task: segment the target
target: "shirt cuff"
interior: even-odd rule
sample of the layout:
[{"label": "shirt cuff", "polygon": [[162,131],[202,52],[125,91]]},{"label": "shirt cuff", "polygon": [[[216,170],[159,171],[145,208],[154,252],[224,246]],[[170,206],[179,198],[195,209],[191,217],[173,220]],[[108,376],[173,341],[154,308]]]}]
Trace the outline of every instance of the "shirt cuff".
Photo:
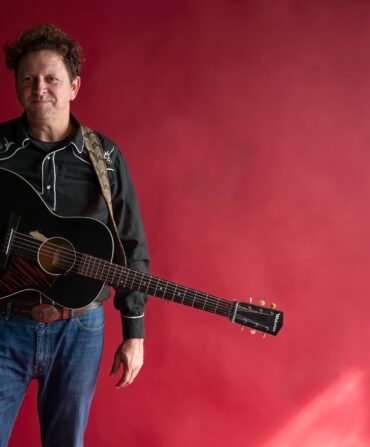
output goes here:
[{"label": "shirt cuff", "polygon": [[123,334],[123,339],[138,338],[144,338],[145,333],[144,322],[144,314],[137,316],[133,317],[129,316],[126,316],[121,313],[122,330]]}]

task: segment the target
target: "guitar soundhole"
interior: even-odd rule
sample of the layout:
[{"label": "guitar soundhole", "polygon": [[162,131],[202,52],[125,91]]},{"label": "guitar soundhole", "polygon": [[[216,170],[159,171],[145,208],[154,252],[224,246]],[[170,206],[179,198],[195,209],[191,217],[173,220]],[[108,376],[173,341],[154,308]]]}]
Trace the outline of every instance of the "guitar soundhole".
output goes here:
[{"label": "guitar soundhole", "polygon": [[68,240],[57,237],[53,237],[42,243],[38,252],[38,261],[41,267],[48,273],[54,275],[59,275],[67,272],[72,269],[76,258],[76,253],[74,247]]}]

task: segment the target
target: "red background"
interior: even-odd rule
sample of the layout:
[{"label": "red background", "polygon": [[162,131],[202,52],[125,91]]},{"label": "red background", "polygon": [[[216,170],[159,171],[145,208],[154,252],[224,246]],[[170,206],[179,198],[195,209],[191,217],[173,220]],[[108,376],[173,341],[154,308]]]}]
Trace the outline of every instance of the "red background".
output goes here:
[{"label": "red background", "polygon": [[[86,446],[186,447],[190,446],[335,447],[364,447],[370,444],[369,419],[369,281],[370,45],[370,3],[363,1],[267,1],[217,0],[153,1],[57,2],[13,0],[2,4],[0,42],[13,38],[22,28],[41,22],[54,22],[80,41],[86,53],[82,90],[72,109],[82,122],[114,138],[125,153],[137,188],[151,251],[152,273],[229,299],[247,299],[250,295],[276,302],[285,312],[285,326],[278,337],[253,336],[224,319],[152,298],[147,308],[146,364],[133,386],[118,392],[108,375],[114,350],[120,341],[120,326],[110,302],[103,362],[86,438]],[[14,447],[39,445],[34,384],[21,410],[10,444]],[[19,114],[11,74],[1,67],[1,121]]]}]

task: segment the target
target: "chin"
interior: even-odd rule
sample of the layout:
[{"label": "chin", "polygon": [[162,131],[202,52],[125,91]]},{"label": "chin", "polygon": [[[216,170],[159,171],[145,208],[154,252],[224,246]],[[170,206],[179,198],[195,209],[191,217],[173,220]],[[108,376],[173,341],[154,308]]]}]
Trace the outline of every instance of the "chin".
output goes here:
[{"label": "chin", "polygon": [[29,117],[32,119],[39,121],[49,119],[53,114],[49,111],[39,111],[41,110],[36,111],[32,110],[33,111],[26,111],[28,117]]}]

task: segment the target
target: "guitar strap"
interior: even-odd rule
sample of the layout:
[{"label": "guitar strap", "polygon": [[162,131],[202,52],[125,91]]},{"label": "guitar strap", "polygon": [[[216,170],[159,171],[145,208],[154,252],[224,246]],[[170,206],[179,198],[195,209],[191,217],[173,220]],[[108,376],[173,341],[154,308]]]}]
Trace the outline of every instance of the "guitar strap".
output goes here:
[{"label": "guitar strap", "polygon": [[116,245],[117,259],[118,263],[127,267],[127,260],[124,248],[119,235],[116,223],[115,222],[112,204],[111,191],[104,154],[104,150],[101,142],[96,133],[88,127],[81,126],[84,143],[91,160],[100,185],[103,196],[106,202],[109,213],[109,221],[111,230],[112,230]]}]

